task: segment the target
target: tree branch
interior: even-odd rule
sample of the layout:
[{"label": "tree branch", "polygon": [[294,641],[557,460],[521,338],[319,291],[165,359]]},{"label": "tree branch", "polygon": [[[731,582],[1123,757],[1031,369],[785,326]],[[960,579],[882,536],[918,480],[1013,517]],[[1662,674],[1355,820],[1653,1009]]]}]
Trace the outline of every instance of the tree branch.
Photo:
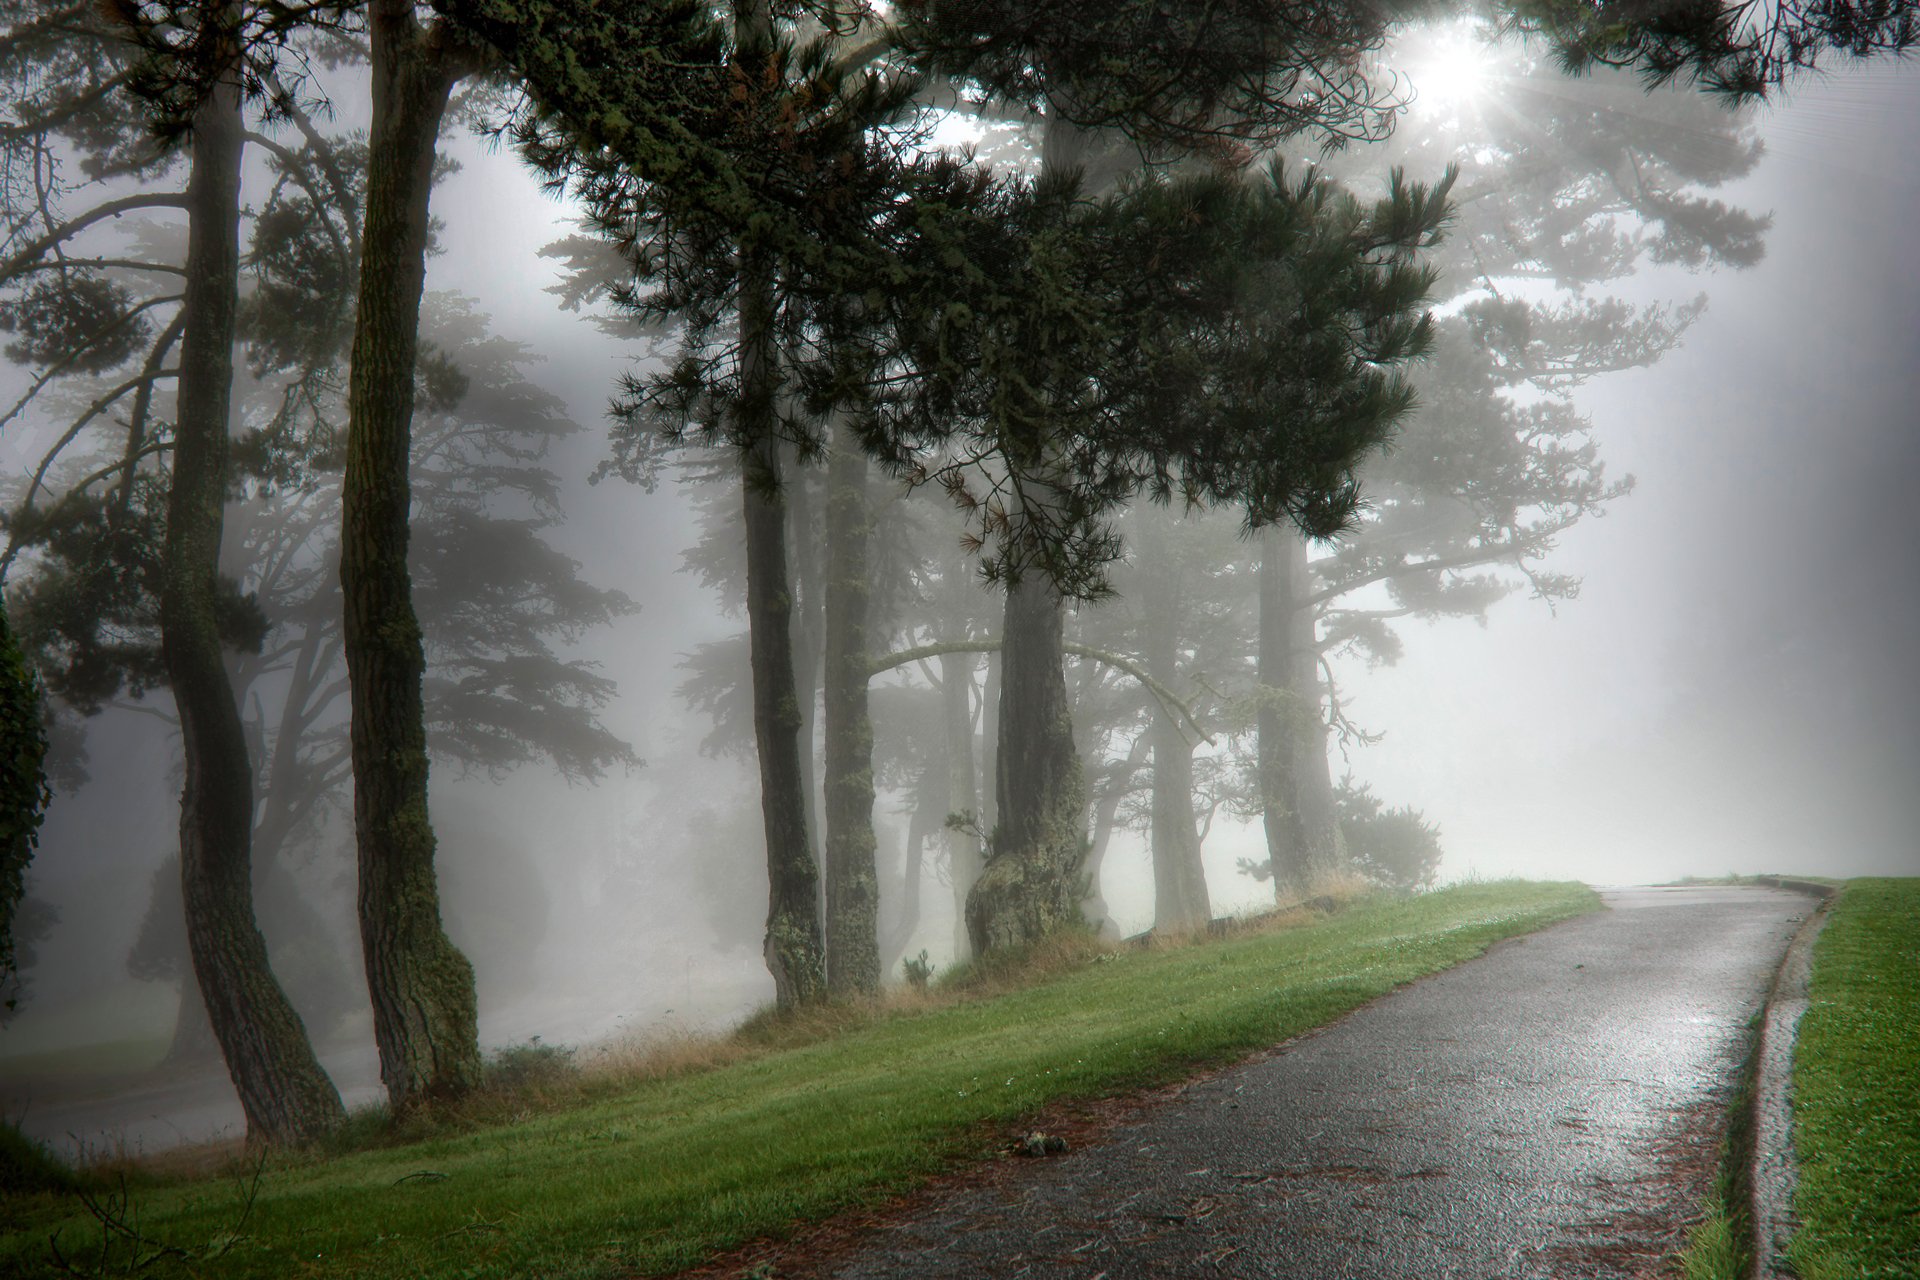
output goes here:
[{"label": "tree branch", "polygon": [[99,222],[120,217],[125,213],[146,209],[167,208],[186,209],[190,206],[185,192],[161,192],[132,195],[103,203],[52,229],[0,264],[0,282],[11,280],[28,264],[36,261],[45,253]]},{"label": "tree branch", "polygon": [[[1126,656],[1075,642],[1065,642],[1062,647],[1067,654],[1098,662],[1130,675],[1151,692],[1169,717],[1178,723],[1182,718],[1204,742],[1212,745],[1216,740],[1204,727],[1191,707],[1166,686]],[[873,659],[869,666],[869,677],[926,659],[949,654],[998,652],[1002,642],[995,640],[940,642],[899,651]]]}]

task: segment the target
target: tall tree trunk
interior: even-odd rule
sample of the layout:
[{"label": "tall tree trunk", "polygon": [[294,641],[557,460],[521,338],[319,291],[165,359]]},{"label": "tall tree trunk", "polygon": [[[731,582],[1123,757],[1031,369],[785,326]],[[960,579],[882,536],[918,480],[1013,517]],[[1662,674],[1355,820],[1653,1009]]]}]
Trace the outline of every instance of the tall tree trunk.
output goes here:
[{"label": "tall tree trunk", "polygon": [[[783,467],[788,477],[788,544],[793,554],[794,614],[792,628],[796,697],[800,711],[801,771],[810,852],[820,864],[822,850],[811,843],[825,830],[821,785],[815,767],[816,709],[823,691],[823,664],[827,647],[826,592],[822,571],[818,529],[814,517],[814,495],[808,470],[797,466],[797,451],[783,446]],[[824,873],[822,907],[826,903]]]},{"label": "tall tree trunk", "polygon": [[[1000,704],[1003,686],[1000,652],[996,649],[987,653],[981,691],[980,770],[980,827],[990,843],[999,821],[999,798],[997,793],[998,759],[1000,735]],[[981,849],[983,867],[986,849]]]},{"label": "tall tree trunk", "polygon": [[1077,918],[1081,867],[1085,852],[1085,803],[1080,761],[1074,743],[1064,676],[1064,602],[1051,583],[1032,573],[1008,589],[1001,652],[1000,742],[996,760],[997,824],[993,849],[967,900],[968,937],[976,954],[1037,941]]},{"label": "tall tree trunk", "polygon": [[830,994],[845,996],[877,994],[881,978],[877,931],[878,901],[872,760],[873,736],[868,710],[868,684],[871,667],[868,636],[871,584],[869,544],[874,523],[867,491],[867,461],[853,432],[842,428],[836,440],[830,465],[826,515],[829,552],[825,588],[825,850],[827,981]]},{"label": "tall tree trunk", "polygon": [[[981,821],[978,778],[975,771],[972,698],[975,657],[969,654],[948,654],[941,657],[941,689],[947,787],[947,811],[971,814],[976,822]],[[944,830],[954,896],[954,936],[955,964],[972,957],[965,922],[965,900],[982,867],[981,846],[978,836],[971,830],[948,828]]]},{"label": "tall tree trunk", "polygon": [[[770,894],[764,956],[775,982],[777,1007],[787,1009],[819,999],[826,991],[819,907],[820,883],[807,823],[807,791],[800,734],[804,719],[798,702],[792,635],[793,597],[786,540],[787,514],[778,435],[775,279],[762,251],[745,245],[740,252],[739,325],[741,394],[735,407],[734,436],[741,450],[747,559],[747,596],[754,717]],[[768,0],[734,0],[740,82],[753,87],[764,84],[773,50],[772,16]]]},{"label": "tall tree trunk", "polygon": [[[794,679],[790,624],[792,602],[786,569],[785,508],[777,443],[770,434],[743,451],[743,503],[747,545],[748,609],[754,717],[770,894],[764,954],[776,986],[776,1004],[784,1010],[817,999],[825,992],[825,978],[818,906],[819,878],[808,838],[800,737],[801,722]],[[742,333],[760,335],[760,343],[770,341],[769,333],[743,305]]]},{"label": "tall tree trunk", "polygon": [[[1155,929],[1163,931],[1178,931],[1203,925],[1212,918],[1193,801],[1193,743],[1164,707],[1156,707],[1147,731],[1153,755],[1150,846],[1155,886]],[[1159,513],[1150,511],[1140,525],[1142,655],[1149,673],[1164,686],[1172,687],[1178,678],[1178,650],[1186,603]]]},{"label": "tall tree trunk", "polygon": [[[1086,851],[1084,781],[1074,742],[1064,675],[1064,599],[1043,574],[1031,573],[1008,587],[1002,634],[1002,684],[995,772],[997,823],[992,849],[966,903],[968,932],[975,954],[1036,941],[1078,916],[1079,875]],[[1089,135],[1058,112],[1048,121],[1043,147],[1043,170],[1052,175],[1076,171],[1087,153]],[[1042,440],[1028,462],[1042,462],[1054,443]]]},{"label": "tall tree trunk", "polygon": [[1130,744],[1128,758],[1108,766],[1109,784],[1100,790],[1100,798],[1092,807],[1092,834],[1089,851],[1082,873],[1088,885],[1087,897],[1082,904],[1083,917],[1104,936],[1119,938],[1119,927],[1112,919],[1111,908],[1104,895],[1103,867],[1117,824],[1118,810],[1140,765],[1145,761],[1149,743],[1148,735],[1142,733]]},{"label": "tall tree trunk", "polygon": [[[266,947],[254,917],[251,866],[252,771],[243,728],[221,649],[218,619],[218,567],[229,473],[228,438],[238,278],[239,193],[244,124],[236,70],[223,75],[194,116],[189,187],[190,225],[173,461],[161,591],[162,649],[182,731],[186,771],[180,822],[182,895],[193,973],[253,1137],[276,1142],[310,1140],[345,1119],[339,1095],[317,1061],[302,1023],[270,971]],[[198,38],[218,56],[232,57],[231,44],[200,31]],[[210,5],[204,21],[218,22],[225,9]]]},{"label": "tall tree trunk", "polygon": [[453,60],[415,23],[412,0],[376,0],[370,12],[373,102],[361,275],[349,387],[350,424],[344,481],[341,573],[344,598],[343,641],[351,683],[351,731],[358,858],[358,913],[383,1084],[396,1114],[430,1100],[458,1097],[478,1083],[481,1071],[473,967],[444,933],[439,909],[434,836],[428,813],[428,765],[422,691],[424,657],[407,564],[410,436],[431,182],[437,135],[458,70]]},{"label": "tall tree trunk", "polygon": [[1321,711],[1314,615],[1306,601],[1311,587],[1306,540],[1294,531],[1271,527],[1262,533],[1259,679],[1262,686],[1258,712],[1259,766],[1264,821],[1277,897],[1305,892],[1315,878],[1336,868],[1340,860],[1340,837],[1326,758],[1326,730]]},{"label": "tall tree trunk", "polygon": [[905,856],[898,907],[884,949],[882,972],[890,973],[900,966],[921,922],[923,911],[921,894],[925,878],[926,849],[929,843],[939,838],[945,811],[944,796],[932,796],[933,781],[930,768],[922,773],[917,788],[917,801],[909,815],[904,852]]}]

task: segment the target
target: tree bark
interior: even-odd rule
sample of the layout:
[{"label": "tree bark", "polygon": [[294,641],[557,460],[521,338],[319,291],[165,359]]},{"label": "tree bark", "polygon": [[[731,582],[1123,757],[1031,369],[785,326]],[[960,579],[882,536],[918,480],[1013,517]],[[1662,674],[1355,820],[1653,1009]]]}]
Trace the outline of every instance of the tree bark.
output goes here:
[{"label": "tree bark", "polygon": [[1262,535],[1258,734],[1263,815],[1277,897],[1306,893],[1314,879],[1335,869],[1340,863],[1340,837],[1326,757],[1326,727],[1321,713],[1315,618],[1307,602],[1311,589],[1306,539],[1293,531],[1269,527]]},{"label": "tree bark", "polygon": [[795,465],[797,451],[783,446],[783,467],[788,477],[788,542],[793,558],[792,568],[795,606],[792,627],[796,698],[800,713],[801,768],[809,849],[817,864],[822,863],[822,849],[812,843],[825,829],[823,796],[815,759],[817,708],[823,692],[827,625],[824,585],[811,486],[807,470]]},{"label": "tree bark", "polygon": [[1074,746],[1064,675],[1064,602],[1050,582],[1030,574],[1008,589],[1001,653],[1001,687],[995,785],[998,815],[992,851],[967,900],[969,940],[976,954],[1037,941],[1078,917],[1079,874],[1085,853],[1085,803],[1080,761]]},{"label": "tree bark", "polygon": [[[316,1059],[302,1022],[273,976],[253,909],[251,866],[252,772],[243,727],[222,653],[218,622],[218,566],[229,472],[228,441],[239,261],[240,176],[244,129],[240,89],[232,72],[222,76],[194,115],[188,198],[191,213],[172,475],[161,590],[162,650],[183,733],[185,776],[180,823],[182,892],[190,955],[200,995],[245,1112],[250,1136],[278,1143],[312,1139],[345,1120],[340,1097]],[[233,52],[203,30],[197,37],[221,57]],[[218,22],[211,5],[204,20]]]},{"label": "tree bark", "polygon": [[843,429],[835,442],[829,471],[826,519],[829,551],[825,587],[825,847],[827,984],[830,993],[841,997],[877,994],[881,978],[877,931],[878,895],[874,828],[873,733],[868,712],[871,508],[867,491],[867,460],[852,432]]},{"label": "tree bark", "polygon": [[473,968],[442,929],[435,864],[436,843],[428,812],[428,766],[422,688],[424,657],[407,564],[410,440],[432,174],[438,131],[460,66],[414,19],[412,0],[376,0],[370,13],[373,102],[361,275],[349,387],[350,424],[343,492],[341,571],[344,599],[343,644],[351,682],[351,732],[358,855],[358,912],[383,1083],[394,1112],[467,1093],[481,1078]]},{"label": "tree bark", "polygon": [[[1150,846],[1155,885],[1155,930],[1179,931],[1202,926],[1212,917],[1193,802],[1193,743],[1167,707],[1160,707],[1150,721],[1148,732],[1152,753],[1152,777]],[[1169,553],[1166,531],[1157,524],[1158,512],[1148,512],[1140,527],[1142,654],[1147,671],[1162,685],[1170,688],[1177,676],[1180,638],[1186,605],[1177,565]]]},{"label": "tree bark", "polygon": [[[770,894],[764,954],[776,986],[776,1004],[784,1010],[818,999],[825,991],[825,977],[817,899],[819,878],[808,838],[800,737],[802,721],[797,701],[790,630],[792,602],[787,573],[785,508],[777,443],[769,433],[743,452],[743,500],[747,545],[748,609],[754,717]],[[770,341],[770,331],[743,305],[742,334],[758,334],[762,344]]]},{"label": "tree bark", "polygon": [[[1073,744],[1071,716],[1064,675],[1064,599],[1043,574],[1030,573],[1008,587],[1002,635],[1002,683],[995,772],[997,822],[992,849],[967,901],[967,926],[974,953],[1034,942],[1077,917],[1081,867],[1086,853],[1085,795],[1080,760]],[[1078,168],[1088,149],[1090,135],[1057,112],[1048,122],[1043,145],[1043,172],[1063,175]],[[1056,442],[1043,440],[1031,446],[1024,463],[1041,465]]]},{"label": "tree bark", "polygon": [[[975,768],[972,700],[974,664],[972,655],[950,654],[941,656],[941,687],[948,811],[967,813],[981,823],[979,788]],[[981,872],[982,862],[980,840],[972,830],[944,828],[954,899],[954,943],[956,964],[972,958],[965,922],[965,905],[969,891]]]}]

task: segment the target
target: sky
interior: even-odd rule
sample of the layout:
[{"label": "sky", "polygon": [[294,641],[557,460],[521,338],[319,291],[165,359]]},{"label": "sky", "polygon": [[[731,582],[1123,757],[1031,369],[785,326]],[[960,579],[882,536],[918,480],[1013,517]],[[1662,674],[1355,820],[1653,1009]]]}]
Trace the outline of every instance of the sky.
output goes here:
[{"label": "sky", "polygon": [[[1446,878],[1516,874],[1620,883],[1719,873],[1920,874],[1920,574],[1920,411],[1920,167],[1909,139],[1920,118],[1920,66],[1884,63],[1803,83],[1761,113],[1768,157],[1723,199],[1774,215],[1764,262],[1744,273],[1636,279],[1646,297],[1710,297],[1683,347],[1652,369],[1598,380],[1580,394],[1612,474],[1634,474],[1636,492],[1567,535],[1547,567],[1583,577],[1581,594],[1552,611],[1519,595],[1495,607],[1488,622],[1411,627],[1397,667],[1341,669],[1351,715],[1384,736],[1343,763],[1389,804],[1413,804],[1442,829]],[[460,140],[461,165],[434,197],[445,227],[427,287],[472,293],[500,332],[544,354],[533,378],[562,396],[585,430],[551,463],[574,484],[559,542],[592,582],[625,590],[642,609],[583,643],[622,683],[606,720],[651,763],[637,774],[570,789],[532,772],[501,785],[436,776],[435,806],[451,832],[484,831],[540,867],[552,913],[583,921],[548,949],[550,972],[601,956],[592,997],[535,1012],[487,998],[493,977],[482,964],[483,1031],[495,1042],[536,1032],[579,1037],[634,1020],[734,1011],[772,992],[751,944],[716,956],[706,916],[666,910],[637,923],[608,910],[608,886],[644,867],[656,906],[684,888],[661,817],[693,787],[729,813],[756,807],[743,773],[689,768],[698,734],[673,695],[678,655],[737,626],[680,566],[690,512],[670,486],[645,494],[619,481],[583,483],[605,451],[604,408],[629,353],[547,292],[559,270],[538,249],[571,230],[569,207],[542,192],[511,156]],[[30,1011],[6,1035],[45,1046],[76,1033],[60,1020],[112,974],[144,907],[152,870],[171,842],[178,778],[155,766],[171,749],[152,725],[124,719],[92,748],[99,785],[57,804],[33,885],[64,908]],[[1267,890],[1233,871],[1236,858],[1257,853],[1255,833],[1218,826],[1207,853],[1217,912],[1257,902]],[[1138,843],[1113,855],[1109,897],[1125,928],[1151,918]],[[458,837],[442,842],[452,893],[475,882]]]}]

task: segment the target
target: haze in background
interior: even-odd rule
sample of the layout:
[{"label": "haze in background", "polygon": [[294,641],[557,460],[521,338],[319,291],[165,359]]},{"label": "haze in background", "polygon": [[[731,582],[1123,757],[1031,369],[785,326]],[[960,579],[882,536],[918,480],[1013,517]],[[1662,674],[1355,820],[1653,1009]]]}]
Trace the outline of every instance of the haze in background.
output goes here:
[{"label": "haze in background", "polygon": [[[1745,273],[1642,275],[1622,286],[1630,296],[1712,298],[1683,348],[1653,370],[1597,380],[1582,396],[1611,473],[1636,475],[1638,491],[1566,537],[1551,567],[1585,577],[1583,594],[1553,614],[1519,596],[1497,606],[1490,625],[1410,626],[1405,660],[1391,669],[1341,668],[1351,715],[1385,739],[1351,751],[1350,770],[1388,804],[1417,806],[1444,832],[1447,876],[1512,874],[1613,883],[1772,870],[1829,875],[1920,873],[1920,603],[1917,598],[1920,367],[1920,169],[1906,134],[1920,114],[1920,67],[1883,66],[1806,85],[1761,117],[1770,157],[1722,199],[1776,216],[1764,263]],[[595,787],[570,787],[533,768],[500,783],[436,772],[434,805],[451,913],[479,971],[483,1039],[588,1040],[626,1028],[725,1022],[772,994],[758,951],[764,893],[752,776],[696,753],[705,726],[675,698],[677,656],[738,626],[679,564],[693,531],[689,506],[670,481],[650,494],[617,480],[585,484],[605,450],[604,407],[630,351],[546,293],[558,270],[538,249],[572,230],[570,208],[542,194],[513,158],[462,140],[463,167],[436,194],[445,252],[431,261],[428,287],[471,293],[496,330],[547,357],[534,374],[588,427],[551,465],[574,485],[557,542],[583,563],[587,581],[627,592],[642,610],[584,642],[622,690],[604,717],[650,764]],[[133,1037],[171,1022],[172,987],[128,980],[123,966],[157,866],[176,841],[178,775],[162,767],[177,751],[159,724],[122,714],[91,742],[93,785],[57,800],[29,886],[63,912],[41,955],[28,1009],[0,1035],[0,1057],[76,1042],[108,1019]],[[1215,824],[1206,858],[1217,913],[1269,899],[1270,888],[1236,872],[1238,857],[1264,857],[1254,830]],[[1151,923],[1150,878],[1139,840],[1109,854],[1106,895],[1124,932]],[[372,1077],[371,1041],[327,1056],[351,1101]],[[306,870],[315,894],[350,903],[348,852]],[[942,961],[952,926],[935,908],[948,891],[929,883],[920,944]],[[883,866],[899,864],[904,821],[884,794],[876,810]],[[690,835],[739,832],[737,859],[690,858]],[[218,1130],[218,1109],[170,1125],[183,1137]]]}]

